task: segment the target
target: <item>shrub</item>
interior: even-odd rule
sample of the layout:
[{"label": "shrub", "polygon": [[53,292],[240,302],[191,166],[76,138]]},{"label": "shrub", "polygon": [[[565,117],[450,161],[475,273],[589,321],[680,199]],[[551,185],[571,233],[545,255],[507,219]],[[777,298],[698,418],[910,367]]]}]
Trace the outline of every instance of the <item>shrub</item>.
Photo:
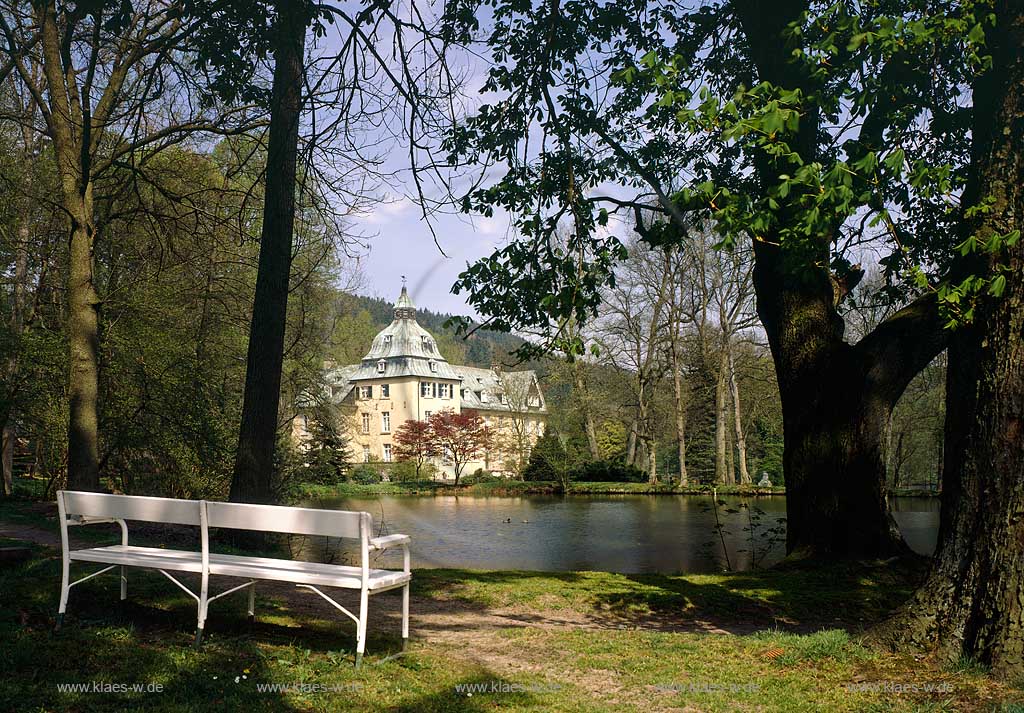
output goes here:
[{"label": "shrub", "polygon": [[349,476],[350,482],[361,484],[375,484],[381,482],[380,474],[377,469],[367,464],[361,464],[352,469]]},{"label": "shrub", "polygon": [[585,482],[647,482],[647,474],[634,466],[612,461],[603,460],[587,462],[573,472],[573,480]]},{"label": "shrub", "polygon": [[462,484],[469,485],[484,483],[496,482],[502,479],[498,476],[494,475],[488,471],[483,469],[478,469],[471,474],[462,477],[460,481]]},{"label": "shrub", "polygon": [[550,430],[538,440],[522,473],[523,481],[548,481],[561,482],[569,471],[569,459],[566,450],[558,436]]},{"label": "shrub", "polygon": [[411,482],[417,480],[416,470],[414,461],[409,460],[395,462],[390,468],[388,472],[390,478],[392,482]]},{"label": "shrub", "polygon": [[559,474],[557,470],[546,456],[537,450],[531,453],[529,461],[523,470],[522,475],[523,480],[532,482],[545,481],[555,481],[559,480]]}]

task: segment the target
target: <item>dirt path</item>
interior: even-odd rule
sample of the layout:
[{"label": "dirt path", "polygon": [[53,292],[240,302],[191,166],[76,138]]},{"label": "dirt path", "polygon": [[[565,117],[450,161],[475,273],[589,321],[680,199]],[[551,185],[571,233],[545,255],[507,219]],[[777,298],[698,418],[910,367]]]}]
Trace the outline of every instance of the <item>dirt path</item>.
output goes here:
[{"label": "dirt path", "polygon": [[60,547],[60,537],[58,533],[33,526],[0,521],[0,537],[2,537],[24,541],[47,546]]}]

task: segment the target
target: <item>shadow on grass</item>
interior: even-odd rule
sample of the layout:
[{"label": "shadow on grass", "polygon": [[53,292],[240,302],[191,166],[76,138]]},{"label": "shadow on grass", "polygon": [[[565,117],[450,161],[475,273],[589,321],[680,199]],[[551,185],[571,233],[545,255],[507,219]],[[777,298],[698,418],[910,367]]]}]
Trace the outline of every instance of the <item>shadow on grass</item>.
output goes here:
[{"label": "shadow on grass", "polygon": [[820,629],[824,626],[857,630],[882,618],[910,596],[922,572],[917,566],[888,562],[847,562],[816,568],[713,575],[673,575],[578,572],[561,573],[513,571],[420,570],[414,578],[413,592],[423,597],[446,599],[454,610],[481,612],[496,608],[526,609],[528,614],[504,614],[527,624],[558,618],[559,609],[570,609],[585,616],[585,625],[602,628],[640,628],[671,631],[714,630],[745,635],[768,627],[798,632]]}]

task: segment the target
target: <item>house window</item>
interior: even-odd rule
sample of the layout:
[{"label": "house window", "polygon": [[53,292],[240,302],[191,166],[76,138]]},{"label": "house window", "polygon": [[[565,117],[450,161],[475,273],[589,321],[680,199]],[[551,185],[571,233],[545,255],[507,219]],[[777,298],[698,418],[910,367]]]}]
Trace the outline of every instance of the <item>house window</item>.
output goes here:
[{"label": "house window", "polygon": [[460,397],[463,399],[467,398],[466,397],[467,390],[463,388],[464,389],[460,389]]},{"label": "house window", "polygon": [[436,362],[431,360],[429,363],[429,367],[431,372],[436,372],[437,370],[437,366]]},{"label": "house window", "polygon": [[382,359],[377,362],[377,372],[383,374],[386,369],[386,360]]},{"label": "house window", "polygon": [[382,422],[382,433],[390,433],[390,412],[381,412]]},{"label": "house window", "polygon": [[430,397],[430,382],[420,382],[421,392],[421,396],[425,398]]},{"label": "house window", "polygon": [[482,404],[483,403],[487,403],[488,401],[488,397],[487,392],[483,391],[482,390],[479,394],[479,398]]},{"label": "house window", "polygon": [[390,393],[389,384],[382,384],[380,387],[380,398],[384,399],[385,398],[389,398]]},{"label": "house window", "polygon": [[424,412],[424,416],[427,420],[428,419],[431,417],[432,413],[432,411],[428,410]]},{"label": "house window", "polygon": [[372,386],[364,386],[359,388],[359,395],[361,399],[372,399]]},{"label": "house window", "polygon": [[363,463],[370,463],[370,448],[367,446],[363,446]]},{"label": "house window", "polygon": [[384,346],[388,346],[391,344],[392,340],[392,335],[388,334],[389,335],[384,335],[383,340],[383,344]]},{"label": "house window", "polygon": [[499,402],[503,404],[507,403],[506,402],[505,395],[504,393],[499,393],[498,398]]},{"label": "house window", "polygon": [[422,346],[425,351],[433,353],[433,345],[429,337],[423,336],[422,339]]},{"label": "house window", "polygon": [[392,444],[383,444],[383,458],[384,462],[390,463],[392,460]]},{"label": "house window", "polygon": [[364,413],[361,415],[362,425],[362,433],[369,433],[370,423],[370,416],[368,413]]}]

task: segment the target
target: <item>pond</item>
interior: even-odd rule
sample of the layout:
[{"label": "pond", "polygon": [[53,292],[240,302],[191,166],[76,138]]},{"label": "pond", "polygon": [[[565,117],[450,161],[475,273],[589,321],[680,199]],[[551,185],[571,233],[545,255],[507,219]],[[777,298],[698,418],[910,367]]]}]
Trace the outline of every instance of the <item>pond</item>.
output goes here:
[{"label": "pond", "polygon": [[[715,529],[716,515],[710,496],[671,496],[625,495],[620,496],[535,496],[507,497],[457,496],[382,496],[374,498],[342,498],[309,502],[310,507],[369,511],[374,517],[375,534],[402,533],[412,536],[412,566],[554,571],[591,570],[631,573],[718,572],[728,564],[736,570],[770,566],[784,555],[784,528],[777,520],[785,517],[785,497],[722,498],[728,504],[717,511],[722,533]],[[897,520],[911,548],[929,555],[935,546],[938,521],[938,500],[933,498],[897,498],[890,502]],[[352,560],[348,542],[303,540],[298,554],[304,558],[331,561]],[[744,501],[750,508],[737,507]]]}]

